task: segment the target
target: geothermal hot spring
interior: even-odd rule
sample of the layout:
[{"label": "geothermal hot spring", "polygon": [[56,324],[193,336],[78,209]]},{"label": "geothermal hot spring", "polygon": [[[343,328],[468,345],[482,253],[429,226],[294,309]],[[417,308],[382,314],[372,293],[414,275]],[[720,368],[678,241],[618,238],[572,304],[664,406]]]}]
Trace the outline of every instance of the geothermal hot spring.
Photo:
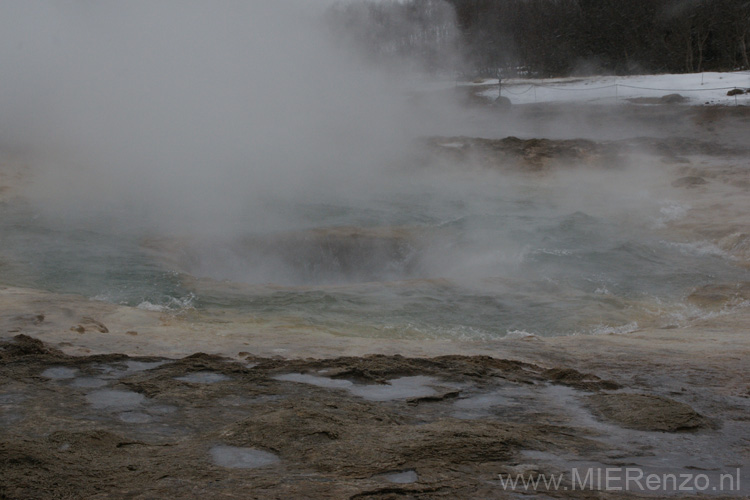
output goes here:
[{"label": "geothermal hot spring", "polygon": [[38,213],[28,206],[2,206],[3,282],[84,296],[88,298],[154,310],[210,315],[223,309],[270,323],[279,318],[343,334],[389,338],[484,339],[527,334],[554,335],[632,331],[642,325],[674,325],[694,313],[683,301],[696,286],[734,279],[740,271],[710,246],[670,242],[657,232],[666,219],[680,216],[681,206],[668,202],[647,202],[643,193],[627,191],[618,198],[600,183],[608,180],[620,186],[617,176],[600,178],[589,188],[604,190],[581,203],[580,178],[565,183],[523,182],[507,174],[477,173],[459,175],[421,168],[352,198],[264,201],[267,210],[285,214],[280,228],[233,227],[232,233],[170,235],[135,225],[123,231],[116,222],[108,226],[97,220],[73,222]]},{"label": "geothermal hot spring", "polygon": [[[415,106],[398,71],[376,72],[327,37],[310,9],[226,2],[221,9],[193,3],[179,9],[170,2],[133,2],[125,5],[79,3],[59,12],[54,4],[17,4],[15,16],[5,16],[0,34],[25,43],[1,43],[5,63],[16,70],[0,76],[4,91],[0,109],[2,148],[8,161],[29,166],[13,188],[22,195],[0,204],[0,280],[6,284],[42,289],[174,314],[253,318],[259,326],[286,322],[345,335],[384,338],[487,339],[534,334],[543,336],[632,331],[646,325],[671,326],[697,314],[684,300],[696,286],[735,280],[743,273],[714,247],[696,242],[673,242],[664,227],[684,215],[689,207],[651,189],[661,180],[652,160],[634,157],[618,168],[570,168],[539,177],[485,169],[416,151],[419,138],[434,135],[500,137],[522,133],[496,113],[479,116],[444,103]],[[560,136],[577,137],[574,123],[557,131]]]}]

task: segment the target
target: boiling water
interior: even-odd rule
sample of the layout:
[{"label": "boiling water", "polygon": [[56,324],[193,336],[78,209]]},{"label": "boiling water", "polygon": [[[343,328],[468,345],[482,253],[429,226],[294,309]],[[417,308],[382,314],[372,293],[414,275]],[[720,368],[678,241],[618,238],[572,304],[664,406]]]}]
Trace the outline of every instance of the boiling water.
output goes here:
[{"label": "boiling water", "polygon": [[671,243],[659,229],[678,207],[669,201],[656,201],[647,193],[605,193],[592,197],[566,186],[485,173],[461,175],[420,171],[408,174],[366,196],[268,202],[264,210],[286,214],[278,228],[249,226],[218,234],[156,234],[152,228],[122,230],[118,225],[67,221],[17,206],[2,206],[0,276],[1,282],[81,295],[94,299],[148,309],[208,316],[226,310],[259,322],[279,320],[346,335],[409,338],[496,338],[510,336],[626,332],[645,326],[678,324],[691,311],[683,300],[698,285],[749,278],[715,247]]}]

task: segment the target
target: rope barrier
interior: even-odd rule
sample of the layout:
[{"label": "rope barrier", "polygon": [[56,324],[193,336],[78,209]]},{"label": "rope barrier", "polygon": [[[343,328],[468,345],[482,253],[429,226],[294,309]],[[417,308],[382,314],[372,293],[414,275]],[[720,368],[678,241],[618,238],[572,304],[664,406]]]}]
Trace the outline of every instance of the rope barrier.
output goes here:
[{"label": "rope barrier", "polygon": [[536,87],[562,91],[586,91],[597,90],[620,87],[642,90],[662,91],[669,92],[692,92],[711,91],[730,90],[743,87],[737,86],[711,88],[689,89],[682,88],[680,89],[658,88],[645,87],[629,85],[618,83],[604,86],[581,88],[566,88],[540,84],[529,84],[529,88],[522,92],[513,92],[508,90],[507,86],[512,86],[517,84],[504,84],[502,88],[503,92],[507,92],[513,95],[521,95],[527,93]]},{"label": "rope barrier", "polygon": [[644,90],[667,91],[676,92],[688,92],[705,91],[728,90],[738,88],[737,86],[716,88],[690,89],[675,89],[653,88],[627,85],[623,84],[616,84],[621,87],[630,88]]},{"label": "rope barrier", "polygon": [[564,88],[556,87],[548,85],[540,84],[531,84],[538,87],[545,88],[549,88],[554,90],[571,91],[584,91],[604,89],[615,87],[620,84],[614,84],[603,86],[594,87],[580,88]]},{"label": "rope barrier", "polygon": [[503,92],[506,92],[512,95],[521,95],[525,94],[529,92],[535,88],[535,84],[530,84],[528,88],[525,91],[521,92],[513,92],[509,90],[506,88],[502,88]]}]

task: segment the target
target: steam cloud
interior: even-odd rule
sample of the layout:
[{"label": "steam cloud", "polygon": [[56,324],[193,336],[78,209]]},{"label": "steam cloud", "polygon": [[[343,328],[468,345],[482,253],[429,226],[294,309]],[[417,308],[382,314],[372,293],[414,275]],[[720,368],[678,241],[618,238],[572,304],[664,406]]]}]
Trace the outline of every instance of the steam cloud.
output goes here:
[{"label": "steam cloud", "polygon": [[273,224],[262,200],[351,191],[370,186],[387,157],[405,144],[400,115],[402,95],[392,90],[387,78],[357,64],[344,49],[333,44],[319,24],[320,4],[315,9],[312,2],[163,0],[159,1],[32,0],[1,3],[0,17],[0,148],[23,158],[36,169],[31,197],[55,214],[101,219],[106,215],[121,225],[144,224],[157,228],[189,226],[191,232],[241,224],[245,226]]}]

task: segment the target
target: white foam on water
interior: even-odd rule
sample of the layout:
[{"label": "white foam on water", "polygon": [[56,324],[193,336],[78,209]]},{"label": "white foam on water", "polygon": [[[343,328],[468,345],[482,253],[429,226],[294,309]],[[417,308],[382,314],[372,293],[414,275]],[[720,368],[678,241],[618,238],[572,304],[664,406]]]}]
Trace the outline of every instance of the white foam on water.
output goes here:
[{"label": "white foam on water", "polygon": [[89,394],[85,397],[93,407],[99,409],[109,409],[124,410],[136,408],[145,402],[146,398],[141,394],[132,391],[114,390],[99,390]]},{"label": "white foam on water", "polygon": [[228,380],[230,380],[230,377],[219,373],[211,372],[194,372],[187,375],[179,377],[175,377],[175,380],[186,382],[204,384],[210,384]]},{"label": "white foam on water", "polygon": [[666,205],[661,207],[659,211],[660,215],[654,220],[656,228],[664,227],[667,223],[679,220],[685,217],[690,209],[690,205],[673,202],[668,202]]},{"label": "white foam on water", "polygon": [[519,339],[533,337],[537,336],[533,333],[528,332],[524,330],[515,330],[511,331],[507,331],[506,335],[502,338],[507,339]]},{"label": "white foam on water", "polygon": [[51,367],[42,372],[41,376],[49,379],[58,380],[63,380],[75,378],[77,370],[69,368],[63,367]]},{"label": "white foam on water", "polygon": [[163,312],[168,310],[168,307],[166,306],[154,304],[148,301],[144,301],[140,303],[135,307],[138,309],[155,312]]},{"label": "white foam on water", "polygon": [[597,335],[614,335],[627,334],[632,333],[639,330],[639,326],[637,322],[632,322],[627,324],[618,326],[602,325],[596,326],[591,332],[592,334]]},{"label": "white foam on water", "polygon": [[178,311],[182,311],[193,308],[193,303],[195,299],[195,295],[190,293],[187,297],[181,298],[170,297],[167,304],[156,304],[149,301],[143,301],[136,306],[136,308],[149,311],[156,312]]},{"label": "white foam on water", "polygon": [[715,256],[725,258],[729,260],[735,260],[735,257],[734,257],[713,243],[706,241],[700,241],[685,243],[664,241],[663,244],[669,247],[676,249],[685,255],[697,256],[701,257],[706,256]]},{"label": "white foam on water", "polygon": [[414,483],[418,481],[418,474],[413,469],[405,471],[387,474],[383,476],[386,480],[392,483],[401,484],[409,484]]},{"label": "white foam on water", "polygon": [[223,445],[216,445],[209,450],[214,464],[222,467],[231,468],[257,468],[272,465],[281,461],[275,454],[264,451],[251,448],[236,447]]}]

